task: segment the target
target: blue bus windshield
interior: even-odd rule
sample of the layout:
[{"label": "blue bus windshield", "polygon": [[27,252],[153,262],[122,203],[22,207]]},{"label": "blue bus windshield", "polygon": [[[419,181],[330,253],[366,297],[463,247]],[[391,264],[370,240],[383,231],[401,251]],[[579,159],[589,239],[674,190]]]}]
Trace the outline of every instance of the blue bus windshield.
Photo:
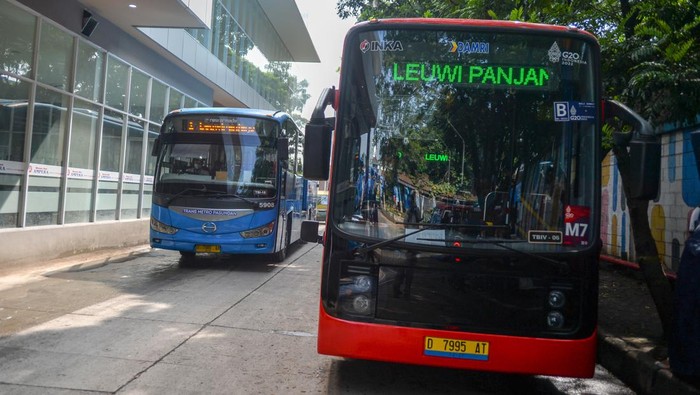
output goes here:
[{"label": "blue bus windshield", "polygon": [[275,136],[279,126],[275,122],[249,118],[245,119],[235,117],[236,122],[222,123],[218,130],[197,130],[208,126],[196,121],[193,130],[185,130],[191,120],[180,118],[171,119],[164,130],[163,147],[161,151],[160,164],[155,177],[156,192],[168,194],[176,194],[188,189],[205,189],[211,191],[232,194],[247,198],[271,198],[277,195],[277,180],[278,168]]}]

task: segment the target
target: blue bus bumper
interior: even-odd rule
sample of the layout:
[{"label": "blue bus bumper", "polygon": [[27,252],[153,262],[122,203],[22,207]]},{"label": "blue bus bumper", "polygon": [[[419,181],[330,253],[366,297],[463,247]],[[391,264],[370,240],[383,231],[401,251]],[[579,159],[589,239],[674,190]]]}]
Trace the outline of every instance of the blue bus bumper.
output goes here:
[{"label": "blue bus bumper", "polygon": [[189,233],[180,229],[177,239],[170,235],[158,232],[151,229],[150,234],[150,247],[195,253],[198,246],[219,246],[219,253],[228,254],[269,254],[274,252],[275,245],[273,236],[245,239],[238,235],[234,236],[230,235],[220,235],[216,236],[210,235],[203,239],[201,235],[191,234],[191,238],[180,233]]}]

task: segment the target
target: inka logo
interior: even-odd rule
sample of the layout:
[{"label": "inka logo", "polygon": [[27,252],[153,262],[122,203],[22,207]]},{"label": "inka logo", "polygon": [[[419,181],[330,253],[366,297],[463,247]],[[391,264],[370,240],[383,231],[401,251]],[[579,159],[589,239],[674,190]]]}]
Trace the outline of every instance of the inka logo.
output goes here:
[{"label": "inka logo", "polygon": [[363,40],[360,45],[360,50],[364,53],[371,51],[403,51],[403,47],[401,41],[394,41],[390,40],[384,41],[375,41]]},{"label": "inka logo", "polygon": [[469,54],[475,53],[488,54],[489,52],[489,42],[471,42],[467,41],[463,42],[458,42],[452,41],[450,44],[449,52],[453,53],[464,54],[464,53]]}]

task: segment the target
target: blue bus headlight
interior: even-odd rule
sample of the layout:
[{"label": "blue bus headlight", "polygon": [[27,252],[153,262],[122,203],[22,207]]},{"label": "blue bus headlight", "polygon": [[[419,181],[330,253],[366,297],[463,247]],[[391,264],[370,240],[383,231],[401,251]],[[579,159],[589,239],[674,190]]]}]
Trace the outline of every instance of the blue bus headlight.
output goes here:
[{"label": "blue bus headlight", "polygon": [[178,232],[178,229],[165,224],[159,221],[152,217],[151,216],[150,222],[151,228],[156,231],[158,232],[172,235]]},{"label": "blue bus headlight", "polygon": [[244,238],[249,238],[264,237],[272,234],[274,227],[275,222],[273,221],[263,226],[249,230],[240,232],[240,235]]}]

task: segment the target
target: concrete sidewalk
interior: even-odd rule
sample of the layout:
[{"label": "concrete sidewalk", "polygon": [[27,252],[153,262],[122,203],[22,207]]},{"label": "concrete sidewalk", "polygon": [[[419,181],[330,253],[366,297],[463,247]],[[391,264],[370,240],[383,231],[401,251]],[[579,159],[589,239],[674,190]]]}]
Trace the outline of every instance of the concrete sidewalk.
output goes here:
[{"label": "concrete sidewalk", "polygon": [[652,299],[640,273],[632,269],[601,262],[600,266],[598,362],[631,388],[640,394],[700,395],[700,390],[674,376],[668,366],[667,349],[660,322]]}]

